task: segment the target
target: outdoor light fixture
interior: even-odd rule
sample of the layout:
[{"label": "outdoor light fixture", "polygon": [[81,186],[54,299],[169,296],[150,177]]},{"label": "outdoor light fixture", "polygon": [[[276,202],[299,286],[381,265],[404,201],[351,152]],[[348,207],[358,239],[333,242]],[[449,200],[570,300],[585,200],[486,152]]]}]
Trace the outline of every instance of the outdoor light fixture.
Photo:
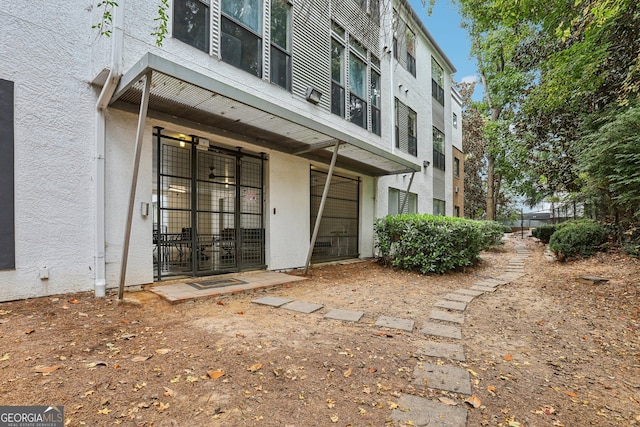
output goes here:
[{"label": "outdoor light fixture", "polygon": [[423,163],[423,167],[426,168],[430,165],[430,161],[426,160],[424,160]]},{"label": "outdoor light fixture", "polygon": [[318,104],[320,101],[322,94],[321,92],[320,92],[316,89],[312,87],[308,87],[306,93],[306,100],[314,104]]}]

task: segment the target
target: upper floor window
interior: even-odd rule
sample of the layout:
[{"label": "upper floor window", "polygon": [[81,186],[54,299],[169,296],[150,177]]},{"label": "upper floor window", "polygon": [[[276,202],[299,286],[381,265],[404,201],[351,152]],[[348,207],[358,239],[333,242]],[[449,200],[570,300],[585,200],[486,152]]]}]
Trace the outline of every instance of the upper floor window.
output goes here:
[{"label": "upper floor window", "polygon": [[396,140],[396,147],[405,152],[412,155],[417,156],[417,113],[407,106],[395,98]]},{"label": "upper floor window", "polygon": [[460,177],[460,162],[459,158],[455,157],[454,160],[454,176],[458,178]]},{"label": "upper floor window", "polygon": [[210,37],[209,1],[191,0],[174,0],[173,19],[173,37],[179,40],[205,52],[209,53]]},{"label": "upper floor window", "polygon": [[405,21],[398,17],[397,12],[394,10],[395,22],[393,44],[394,56],[403,67],[415,77],[416,73],[415,44],[416,39],[415,34],[407,24]]},{"label": "upper floor window", "polygon": [[440,104],[444,106],[444,70],[433,57],[432,59],[432,71],[432,95]]},{"label": "upper floor window", "polygon": [[371,88],[370,86],[371,122],[371,131],[377,135],[381,135],[381,113],[380,109],[381,105],[381,78],[380,74],[376,71],[372,69],[371,74],[370,82]]},{"label": "upper floor window", "polygon": [[271,29],[270,76],[271,82],[276,84],[288,90],[291,90],[291,6],[287,0],[272,0],[271,5]]},{"label": "upper floor window", "polygon": [[380,0],[356,0],[362,10],[369,14],[376,22],[379,20],[380,12]]},{"label": "upper floor window", "polygon": [[445,162],[445,135],[440,130],[433,126],[433,159],[434,167],[444,171],[446,169]]},{"label": "upper floor window", "polygon": [[252,74],[258,77],[262,77],[262,0],[221,0],[221,7],[222,12],[221,25],[221,59],[226,62]]},{"label": "upper floor window", "polygon": [[331,91],[331,109],[332,113],[344,118],[345,116],[345,100],[344,77],[345,73],[344,66],[344,48],[336,39],[332,39],[331,50],[331,78],[332,82]]},{"label": "upper floor window", "polygon": [[352,53],[350,54],[349,69],[350,105],[350,121],[366,129],[368,128],[367,117],[367,102],[365,101],[367,89],[366,80],[366,63]]},{"label": "upper floor window", "polygon": [[453,113],[452,119],[452,123],[454,128],[457,128],[458,124],[458,117],[456,113]]}]

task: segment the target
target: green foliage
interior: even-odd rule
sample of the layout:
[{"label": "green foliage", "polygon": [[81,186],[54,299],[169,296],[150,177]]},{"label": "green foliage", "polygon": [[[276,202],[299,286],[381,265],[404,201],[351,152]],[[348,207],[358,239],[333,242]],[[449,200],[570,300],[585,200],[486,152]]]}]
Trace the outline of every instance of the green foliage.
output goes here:
[{"label": "green foliage", "polygon": [[579,256],[588,257],[594,254],[607,239],[607,230],[601,225],[594,221],[586,220],[568,221],[561,224],[551,236],[549,244],[550,248],[560,260],[564,260],[570,257]]},{"label": "green foliage", "polygon": [[102,8],[102,14],[100,22],[96,24],[92,25],[92,29],[97,29],[100,36],[110,37],[112,33],[113,21],[113,9],[118,6],[118,2],[111,0],[101,0],[95,5],[99,8]]},{"label": "green foliage", "polygon": [[536,228],[532,230],[532,235],[540,240],[542,243],[547,244],[549,243],[551,237],[556,230],[556,226],[552,225],[541,226]]},{"label": "green foliage", "polygon": [[423,273],[441,273],[461,267],[471,265],[477,261],[480,251],[498,242],[503,234],[503,228],[499,223],[484,221],[475,221],[458,218],[428,215],[396,215],[378,219],[374,226],[376,238],[376,245],[380,250],[380,256],[383,261],[397,268],[416,271]]},{"label": "green foliage", "polygon": [[168,33],[168,25],[169,17],[168,13],[169,7],[169,0],[159,0],[157,15],[154,19],[156,26],[154,30],[150,35],[155,36],[156,40],[156,45],[160,47],[163,43]]}]

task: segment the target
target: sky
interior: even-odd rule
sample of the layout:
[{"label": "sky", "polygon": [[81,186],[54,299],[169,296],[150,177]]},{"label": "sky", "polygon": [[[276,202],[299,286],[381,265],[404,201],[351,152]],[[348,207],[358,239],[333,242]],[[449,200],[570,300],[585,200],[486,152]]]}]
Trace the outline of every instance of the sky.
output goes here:
[{"label": "sky", "polygon": [[[453,64],[457,70],[454,76],[454,80],[458,82],[474,81],[478,80],[476,63],[474,59],[470,58],[470,48],[471,44],[466,32],[460,25],[461,19],[456,5],[452,4],[451,0],[437,0],[429,17],[427,7],[423,6],[421,0],[409,0],[409,2],[426,27],[429,32]],[[473,98],[475,100],[481,100],[482,92],[477,86]]]}]

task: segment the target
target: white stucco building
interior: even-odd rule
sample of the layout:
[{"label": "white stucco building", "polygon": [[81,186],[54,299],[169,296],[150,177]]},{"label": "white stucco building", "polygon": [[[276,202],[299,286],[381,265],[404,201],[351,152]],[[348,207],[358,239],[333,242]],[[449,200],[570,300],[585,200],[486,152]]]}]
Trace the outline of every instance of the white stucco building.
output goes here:
[{"label": "white stucco building", "polygon": [[[451,94],[451,76],[455,69],[404,0],[392,5],[380,0],[341,0],[322,2],[299,0],[171,0],[167,36],[161,47],[154,43],[158,2],[119,1],[112,13],[111,37],[100,36],[92,26],[101,21],[102,8],[75,0],[0,6],[0,301],[95,289],[97,295],[118,286],[126,269],[126,285],[138,285],[173,278],[262,269],[276,270],[303,267],[310,255],[312,261],[374,256],[373,222],[376,218],[401,210],[454,215],[452,160],[456,130],[451,119],[460,106]],[[324,206],[322,221],[313,233],[320,205]],[[411,180],[410,197],[401,203]]]}]

